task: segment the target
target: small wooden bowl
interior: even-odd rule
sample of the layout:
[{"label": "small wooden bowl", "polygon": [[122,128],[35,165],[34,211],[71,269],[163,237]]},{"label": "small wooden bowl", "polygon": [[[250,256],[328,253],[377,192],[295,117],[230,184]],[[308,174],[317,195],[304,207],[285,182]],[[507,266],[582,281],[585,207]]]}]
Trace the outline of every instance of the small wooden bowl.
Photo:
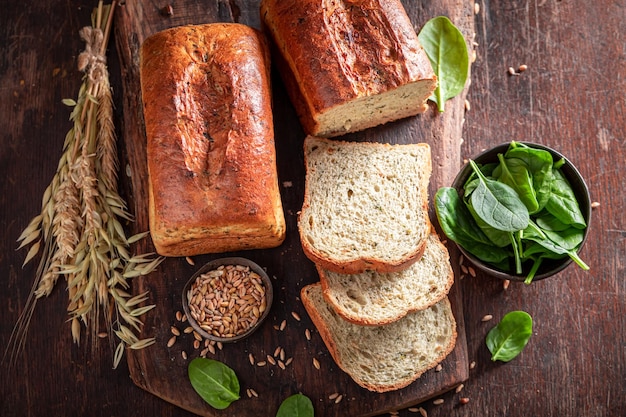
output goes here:
[{"label": "small wooden bowl", "polygon": [[[265,270],[249,259],[238,257],[231,257],[217,259],[209,262],[200,268],[185,285],[182,295],[183,308],[189,323],[198,334],[207,339],[218,342],[237,342],[251,335],[261,324],[269,314],[273,299],[273,286]],[[219,325],[212,325],[220,321],[232,324],[234,317],[227,312],[237,308],[236,301],[252,297],[255,301],[248,304],[252,307],[249,312],[244,313],[237,310],[237,322],[245,323],[251,318],[250,314],[255,315],[254,324],[244,331],[240,329],[227,335],[219,331]],[[233,280],[227,278],[229,267],[242,268],[249,271],[264,291],[263,295],[259,297],[259,289],[249,280],[245,281],[246,272],[242,271],[232,273]],[[197,293],[193,290],[199,286],[203,286],[198,303],[191,298]],[[212,273],[215,275],[222,274],[218,277],[214,277],[214,285],[210,285],[208,276],[213,272],[221,269],[223,272]],[[227,291],[234,287],[233,293],[227,295],[221,290],[228,286]],[[227,305],[218,305],[212,299],[221,299]],[[200,306],[200,299],[205,298],[204,302]],[[222,319],[229,316],[229,321]],[[214,320],[208,317],[219,317]],[[260,306],[264,299],[264,307]]]},{"label": "small wooden bowl", "polygon": [[[561,159],[565,161],[561,170],[573,189],[580,208],[587,225],[585,229],[583,241],[579,248],[579,252],[585,244],[590,227],[591,215],[591,200],[588,188],[582,176],[575,166],[564,156],[554,149],[543,145],[526,142],[518,142],[533,148],[545,150],[551,153],[555,162]],[[525,268],[521,275],[501,270],[480,260],[457,244],[457,246],[463,255],[468,259],[479,269],[487,274],[504,280],[519,281],[524,282],[529,271]],[[572,259],[567,256],[561,259],[553,260],[545,259],[540,266],[532,281],[538,281],[555,275],[572,263]],[[472,159],[480,166],[488,163],[498,162],[498,154],[504,154],[511,143],[504,143],[484,151]],[[473,171],[469,163],[460,170],[451,186],[463,194],[463,187]]]}]

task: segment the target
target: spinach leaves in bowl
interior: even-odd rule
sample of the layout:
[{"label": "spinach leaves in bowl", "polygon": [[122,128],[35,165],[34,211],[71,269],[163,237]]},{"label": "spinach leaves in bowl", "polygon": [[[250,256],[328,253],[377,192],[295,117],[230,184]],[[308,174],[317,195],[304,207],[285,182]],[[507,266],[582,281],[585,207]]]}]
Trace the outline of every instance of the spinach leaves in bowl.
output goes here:
[{"label": "spinach leaves in bowl", "polygon": [[555,274],[573,261],[585,270],[589,269],[578,253],[586,239],[590,218],[590,199],[587,187],[579,172],[568,160],[555,150],[541,145],[517,142],[503,144],[482,153],[463,168],[455,180],[452,187],[442,187],[435,195],[435,208],[440,225],[446,236],[457,244],[462,252],[480,268],[491,274],[505,279],[522,280],[528,283]]}]

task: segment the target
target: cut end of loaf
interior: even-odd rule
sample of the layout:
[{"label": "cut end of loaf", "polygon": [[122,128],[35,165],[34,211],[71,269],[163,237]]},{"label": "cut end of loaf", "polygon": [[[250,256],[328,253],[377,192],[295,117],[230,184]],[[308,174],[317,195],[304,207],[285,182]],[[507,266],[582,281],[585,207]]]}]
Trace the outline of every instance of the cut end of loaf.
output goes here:
[{"label": "cut end of loaf", "polygon": [[330,108],[319,114],[315,118],[315,128],[314,135],[322,137],[333,137],[363,130],[397,120],[423,113],[428,109],[427,101],[436,87],[436,78],[416,81],[379,94],[361,97]]}]

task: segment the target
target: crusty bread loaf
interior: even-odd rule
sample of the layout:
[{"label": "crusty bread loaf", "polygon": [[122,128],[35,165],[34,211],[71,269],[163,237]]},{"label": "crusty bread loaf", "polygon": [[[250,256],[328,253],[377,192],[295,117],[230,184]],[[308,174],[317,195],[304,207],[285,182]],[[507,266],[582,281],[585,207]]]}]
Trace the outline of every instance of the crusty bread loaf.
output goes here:
[{"label": "crusty bread loaf", "polygon": [[269,49],[260,32],[240,24],[210,24],[206,25],[177,27],[158,33],[146,39],[141,48],[140,71],[146,133],[149,177],[149,214],[151,235],[158,253],[167,256],[180,256],[278,246],[285,238],[285,222],[278,185],[271,107],[269,71]]},{"label": "crusty bread loaf", "polygon": [[434,231],[428,239],[423,256],[407,269],[397,272],[384,274],[368,271],[358,274],[340,274],[320,268],[318,269],[325,298],[338,314],[350,322],[361,325],[381,325],[394,322],[412,311],[423,310],[438,302],[447,295],[453,283],[454,279],[447,249]]},{"label": "crusty bread loaf", "polygon": [[304,287],[301,291],[302,302],[335,362],[345,372],[359,385],[371,391],[382,392],[403,388],[440,362],[453,350],[457,338],[456,324],[448,298],[444,298],[440,302],[425,310],[410,313],[398,321],[382,326],[359,326],[342,319],[326,301],[322,293],[321,284],[315,283]]},{"label": "crusty bread loaf", "polygon": [[311,135],[329,137],[364,129],[423,112],[426,107],[425,103],[436,87],[436,78],[429,60],[419,42],[412,24],[399,0],[366,0],[355,2],[327,0],[262,0],[261,5],[261,18],[276,45],[277,52],[275,59],[289,94],[306,132]]},{"label": "crusty bread loaf", "polygon": [[430,147],[426,144],[392,145],[379,143],[349,142],[318,138],[308,136],[304,142],[304,153],[306,173],[304,202],[298,220],[301,243],[306,256],[322,268],[337,272],[350,274],[373,270],[380,272],[392,272],[404,269],[420,258],[432,228],[428,215],[428,185],[431,172],[431,160]]}]

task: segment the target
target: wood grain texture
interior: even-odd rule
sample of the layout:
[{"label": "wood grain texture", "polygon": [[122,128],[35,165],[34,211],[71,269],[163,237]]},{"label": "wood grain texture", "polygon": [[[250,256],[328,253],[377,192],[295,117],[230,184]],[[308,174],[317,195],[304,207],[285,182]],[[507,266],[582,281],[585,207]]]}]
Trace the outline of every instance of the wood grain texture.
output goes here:
[{"label": "wood grain texture", "polygon": [[[232,366],[241,382],[243,400],[233,403],[227,410],[239,416],[272,415],[286,396],[302,392],[321,404],[315,408],[318,416],[349,415],[356,416],[375,415],[417,403],[451,389],[467,378],[468,365],[459,287],[454,287],[451,296],[458,322],[459,341],[455,350],[442,364],[444,371],[431,371],[407,388],[383,395],[375,394],[359,387],[335,365],[299,300],[299,290],[303,285],[319,280],[313,264],[302,253],[297,230],[296,215],[302,205],[304,182],[302,147],[304,135],[278,75],[273,75],[273,91],[278,169],[281,184],[287,182],[290,186],[281,188],[288,227],[288,235],[284,244],[277,249],[236,253],[250,258],[266,268],[278,290],[269,320],[256,334],[242,342],[227,346],[211,356]],[[116,36],[123,76],[125,117],[123,134],[131,172],[134,210],[137,214],[136,231],[147,229],[147,172],[145,156],[145,140],[140,95],[131,93],[139,90],[138,63],[138,48],[146,37],[155,32],[176,25],[228,21],[235,21],[259,28],[258,13],[245,13],[255,18],[243,21],[240,7],[232,7],[232,3],[214,2],[205,3],[204,13],[198,16],[193,2],[177,2],[172,18],[165,18],[158,10],[136,1],[123,8],[116,21]],[[193,271],[184,259],[166,259],[160,270],[146,278],[137,278],[135,292],[149,290],[152,299],[159,300],[156,311],[146,320],[144,336],[156,336],[158,344],[148,349],[128,352],[131,377],[137,385],[167,401],[200,415],[212,416],[220,414],[203,402],[192,389],[186,376],[186,361],[182,356],[182,350],[190,358],[198,356],[200,351],[192,348],[193,337],[187,337],[168,350],[165,346],[170,336],[170,325],[185,326],[174,321],[174,312],[180,309],[180,293],[185,280]],[[349,139],[398,143],[428,142],[432,147],[433,163],[432,190],[451,181],[458,168],[464,96],[451,101],[446,113],[438,113],[433,106],[426,114],[347,136]],[[469,34],[473,32],[470,7],[462,7],[461,2],[452,1],[442,3],[429,12],[408,1],[407,6],[417,30],[429,15],[448,14]],[[285,370],[269,365],[263,367],[253,366],[247,361],[250,353],[259,361],[272,354],[279,345],[294,362]],[[339,406],[327,397],[335,391],[345,396]],[[220,255],[195,257],[198,265]],[[260,398],[245,398],[248,387],[257,392]],[[287,319],[287,328],[282,332],[274,329]],[[307,341],[304,335],[306,328],[313,333],[312,341]],[[258,11],[258,2],[248,1],[247,6]],[[313,358],[321,362],[321,370],[313,368]],[[291,311],[303,318],[299,323],[292,318]]]},{"label": "wood grain texture", "polygon": [[[624,0],[598,0],[592,4],[553,0],[479,0],[479,12],[475,17],[477,60],[472,69],[472,84],[467,95],[472,110],[456,117],[465,118],[460,158],[470,158],[482,149],[513,138],[533,140],[558,148],[578,166],[590,187],[592,198],[601,205],[593,211],[591,235],[581,255],[592,268],[588,273],[571,266],[556,277],[530,286],[512,283],[505,291],[501,281],[478,273],[475,278],[465,274],[457,283],[464,312],[469,362],[476,362],[462,391],[441,394],[444,404],[420,403],[430,416],[471,417],[581,416],[606,417],[626,416],[626,314],[626,204],[622,166],[626,158],[626,102],[623,94],[626,82]],[[69,112],[60,99],[75,96],[82,76],[75,68],[76,55],[84,48],[77,31],[88,22],[94,2],[4,0],[0,14],[0,222],[0,346],[5,347],[32,285],[35,264],[22,268],[25,251],[15,251],[17,237],[40,208],[41,196],[55,170],[69,123]],[[118,370],[112,370],[112,347],[107,339],[72,344],[67,316],[67,294],[61,284],[48,299],[39,301],[30,326],[29,338],[15,368],[0,362],[0,416],[191,417],[195,415],[136,386],[124,361]],[[509,364],[491,363],[484,339],[489,329],[508,311],[523,308],[535,318],[535,332],[523,353]],[[114,42],[108,55],[116,103],[116,121],[121,133],[127,113],[141,114],[136,91],[122,91],[128,73],[121,73]],[[247,2],[232,0],[228,8],[226,2],[195,2],[188,17],[233,10],[233,20],[255,22],[256,9]],[[425,0],[409,9],[412,18],[419,23],[437,12],[439,1]],[[295,117],[280,87],[275,92],[276,119],[282,122]],[[179,286],[196,269],[181,260],[176,273],[163,273],[169,285]],[[133,188],[126,176],[127,144],[119,141],[122,156],[121,185],[129,189],[128,200],[134,202]],[[289,166],[281,166],[280,178],[293,179],[303,175],[298,155]],[[277,122],[277,136],[298,140],[302,136],[297,126]],[[285,206],[296,208],[303,195],[293,187],[282,193]],[[178,293],[159,292],[159,302],[178,309]],[[152,2],[133,14],[155,13],[168,2]],[[148,322],[145,333],[158,334],[154,329],[169,326],[173,319],[167,316],[167,323]],[[527,63],[529,70],[518,76],[509,76],[506,69]],[[290,284],[313,278],[298,271],[286,277]],[[278,278],[287,268],[283,262],[266,265]],[[180,22],[186,17],[175,1],[172,22]],[[272,386],[283,396],[293,391],[292,384]],[[297,239],[285,243],[287,257],[297,251]],[[316,398],[315,406],[325,411],[334,405]],[[418,125],[406,127],[418,138],[425,133]],[[279,145],[279,157],[289,154],[290,144]],[[399,411],[401,417],[419,416],[406,408]],[[291,352],[302,360],[310,359],[309,352]],[[178,350],[172,356],[173,367],[180,362]],[[491,322],[480,321],[486,313],[495,316]],[[146,31],[155,29],[154,22],[146,20]],[[359,394],[353,401],[371,401]],[[458,403],[464,396],[470,401],[463,406]],[[288,218],[295,228],[293,212]],[[305,376],[292,370],[294,378]],[[456,164],[460,155],[450,155]]]}]

